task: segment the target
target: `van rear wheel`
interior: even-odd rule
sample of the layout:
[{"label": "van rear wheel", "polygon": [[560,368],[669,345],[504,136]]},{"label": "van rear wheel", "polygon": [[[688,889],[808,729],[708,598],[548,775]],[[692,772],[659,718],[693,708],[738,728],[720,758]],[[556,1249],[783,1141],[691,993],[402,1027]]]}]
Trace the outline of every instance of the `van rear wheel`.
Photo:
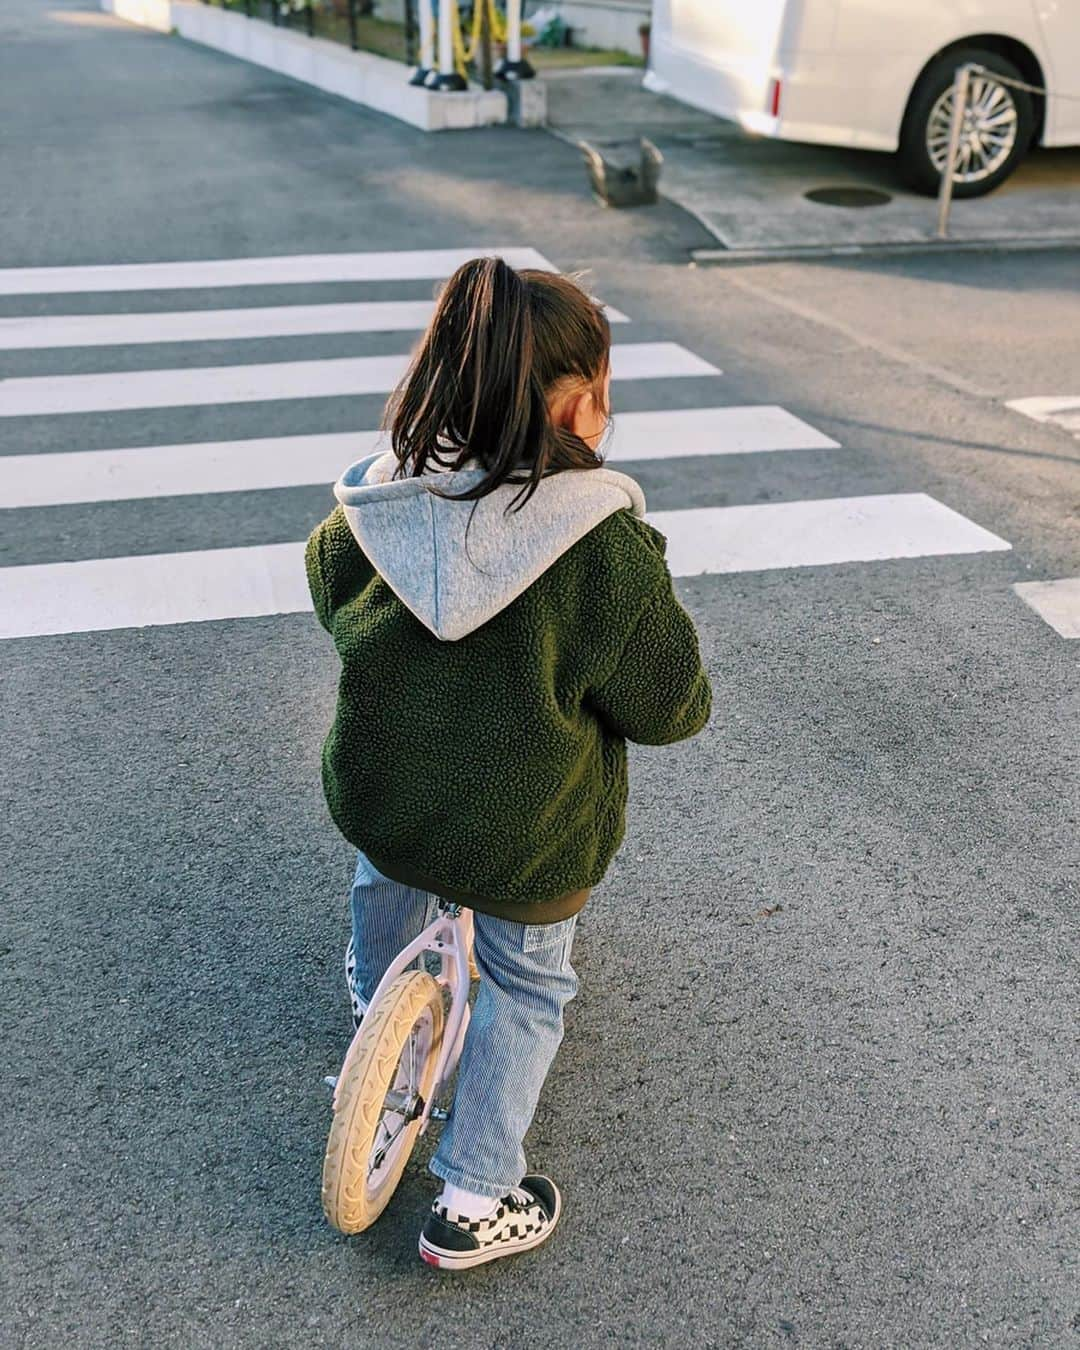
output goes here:
[{"label": "van rear wheel", "polygon": [[903,121],[898,158],[902,177],[917,191],[931,195],[938,192],[947,159],[954,95],[955,71],[962,65],[972,63],[983,67],[987,73],[971,75],[967,110],[961,130],[960,149],[953,182],[953,196],[966,199],[989,193],[1007,178],[1025,156],[1033,138],[1035,115],[1031,94],[994,78],[998,75],[1023,81],[1022,73],[1006,59],[993,52],[975,47],[953,50],[931,63],[913,90]]}]

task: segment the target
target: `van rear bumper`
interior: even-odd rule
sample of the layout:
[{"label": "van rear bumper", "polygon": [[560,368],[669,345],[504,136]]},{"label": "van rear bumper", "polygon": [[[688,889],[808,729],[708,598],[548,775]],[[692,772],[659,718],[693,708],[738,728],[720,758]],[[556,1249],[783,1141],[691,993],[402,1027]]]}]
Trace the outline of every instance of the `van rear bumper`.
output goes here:
[{"label": "van rear bumper", "polygon": [[[821,74],[816,79],[811,69],[793,78],[782,66],[740,60],[704,59],[658,35],[654,35],[649,68],[644,79],[645,87],[734,122],[749,132],[780,139],[890,152],[898,148],[896,133],[822,120],[821,114],[833,101]],[[775,79],[782,80],[779,117],[770,112]]]}]

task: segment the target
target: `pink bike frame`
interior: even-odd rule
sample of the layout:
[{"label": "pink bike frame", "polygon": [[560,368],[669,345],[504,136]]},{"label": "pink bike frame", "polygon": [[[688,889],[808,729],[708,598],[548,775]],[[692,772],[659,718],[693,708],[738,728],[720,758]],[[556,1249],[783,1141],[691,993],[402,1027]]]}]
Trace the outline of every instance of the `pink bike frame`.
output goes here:
[{"label": "pink bike frame", "polygon": [[409,967],[413,961],[427,952],[435,952],[440,958],[440,973],[434,977],[439,985],[449,990],[450,1001],[431,1090],[422,1112],[420,1134],[425,1132],[432,1117],[445,1119],[445,1112],[437,1110],[434,1104],[457,1066],[469,1020],[469,952],[473,923],[471,911],[453,903],[439,900],[436,918],[415,940],[403,949],[386,970],[369,1003],[369,1012],[383,998],[392,982]]}]

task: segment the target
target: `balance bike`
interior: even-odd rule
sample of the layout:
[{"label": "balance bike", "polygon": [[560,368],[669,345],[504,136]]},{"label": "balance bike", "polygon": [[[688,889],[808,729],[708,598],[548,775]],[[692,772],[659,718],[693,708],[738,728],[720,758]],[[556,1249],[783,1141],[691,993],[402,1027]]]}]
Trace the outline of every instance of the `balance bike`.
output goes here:
[{"label": "balance bike", "polygon": [[[416,1143],[432,1121],[446,1121],[449,1112],[435,1104],[455,1072],[468,1023],[473,919],[470,909],[440,899],[433,922],[395,958],[380,981],[350,1045],[338,1077],[324,1080],[333,1090],[333,1116],[322,1173],[322,1207],[329,1223],[345,1234],[359,1233],[373,1224],[389,1202]],[[437,975],[407,967],[429,951],[439,956]]]}]

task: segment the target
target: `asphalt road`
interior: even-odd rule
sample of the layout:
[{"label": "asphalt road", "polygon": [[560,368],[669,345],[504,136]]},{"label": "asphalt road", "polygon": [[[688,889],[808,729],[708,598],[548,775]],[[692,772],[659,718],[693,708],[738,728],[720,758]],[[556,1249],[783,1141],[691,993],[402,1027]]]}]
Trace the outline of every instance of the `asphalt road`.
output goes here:
[{"label": "asphalt road", "polygon": [[[637,461],[632,467],[654,511],[924,492],[1009,542],[1011,550],[685,577],[679,584],[715,682],[715,718],[701,738],[673,748],[633,750],[628,841],[582,920],[577,963],[584,985],[527,1146],[565,1189],[566,1219],[545,1250],[452,1280],[421,1265],[414,1244],[432,1181],[415,1166],[377,1227],[346,1241],[323,1223],[317,1185],[329,1110],[319,1080],[335,1068],[349,1036],[341,970],[350,854],[325,817],[316,765],[334,694],[335,662],[313,618],[302,614],[22,639],[1,643],[4,1046],[3,1341],[15,1346],[702,1347],[1067,1346],[1077,1335],[1077,1147],[1078,651],[1017,599],[1012,583],[1080,575],[1080,441],[1004,409],[1003,399],[1080,391],[1080,258],[1063,254],[714,270],[686,266],[701,229],[672,207],[618,214],[594,206],[574,150],[542,133],[500,130],[430,138],[231,60],[101,19],[92,9],[13,0],[0,18],[0,268],[505,244],[536,247],[564,269],[592,268],[597,290],[635,320],[619,340],[677,342],[722,368],[724,376],[631,382],[618,387],[618,410],[777,403],[839,442],[839,449]],[[329,489],[310,486],[4,511],[2,567],[299,540],[330,507]],[[375,424],[380,399],[361,397],[3,418],[0,453],[22,455],[339,431]],[[386,349],[367,334],[248,341],[2,351],[6,378],[358,356]],[[425,298],[430,281],[210,291],[0,296],[0,317]]]}]

